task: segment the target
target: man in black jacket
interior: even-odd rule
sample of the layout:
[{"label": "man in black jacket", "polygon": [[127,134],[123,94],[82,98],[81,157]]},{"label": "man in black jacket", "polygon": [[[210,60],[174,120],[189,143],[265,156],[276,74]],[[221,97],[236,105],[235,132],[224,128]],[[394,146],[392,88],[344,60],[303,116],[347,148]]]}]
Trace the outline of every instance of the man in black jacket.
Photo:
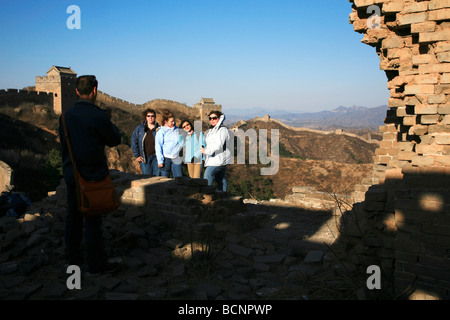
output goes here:
[{"label": "man in black jacket", "polygon": [[[104,179],[109,171],[104,146],[114,147],[120,144],[121,138],[119,130],[112,122],[107,112],[95,105],[98,83],[95,76],[80,76],[77,80],[77,87],[76,92],[79,97],[79,101],[65,112],[65,121],[77,167],[84,180],[92,181]],[[68,264],[80,266],[83,262],[83,256],[81,250],[83,223],[85,223],[85,240],[87,252],[87,265],[89,273],[103,273],[113,269],[117,266],[107,262],[107,257],[104,247],[101,226],[101,217],[83,218],[82,214],[77,210],[75,181],[72,163],[64,137],[64,130],[60,116],[59,134],[62,146],[62,157],[64,178],[67,186],[67,212],[65,232],[66,258]]]}]

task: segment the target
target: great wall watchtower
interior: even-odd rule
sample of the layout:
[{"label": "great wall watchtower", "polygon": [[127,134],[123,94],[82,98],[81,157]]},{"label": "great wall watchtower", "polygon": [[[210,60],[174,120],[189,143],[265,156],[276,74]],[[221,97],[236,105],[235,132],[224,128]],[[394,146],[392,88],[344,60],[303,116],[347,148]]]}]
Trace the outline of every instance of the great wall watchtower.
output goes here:
[{"label": "great wall watchtower", "polygon": [[56,114],[60,114],[75,103],[78,98],[76,92],[76,82],[77,74],[69,67],[52,66],[47,72],[47,76],[36,76],[36,92],[45,92],[53,94],[53,109]]},{"label": "great wall watchtower", "polygon": [[222,111],[222,105],[216,105],[214,99],[210,98],[202,98],[199,103],[196,104],[192,107],[199,110],[200,120],[202,121],[206,121],[208,120],[208,116],[211,111]]}]

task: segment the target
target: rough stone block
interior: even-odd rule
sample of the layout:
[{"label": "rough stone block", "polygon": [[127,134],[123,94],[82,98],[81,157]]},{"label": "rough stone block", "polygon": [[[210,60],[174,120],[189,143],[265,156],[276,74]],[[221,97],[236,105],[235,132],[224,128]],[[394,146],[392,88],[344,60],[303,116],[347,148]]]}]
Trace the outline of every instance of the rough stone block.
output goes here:
[{"label": "rough stone block", "polygon": [[426,22],[416,23],[411,25],[411,33],[433,32],[436,30],[436,22],[432,21],[424,21]]},{"label": "rough stone block", "polygon": [[449,84],[450,82],[450,73],[444,73],[441,77],[441,84]]},{"label": "rough stone block", "polygon": [[363,7],[372,5],[376,2],[373,0],[354,0],[355,5],[358,7]]},{"label": "rough stone block", "polygon": [[[445,64],[439,63],[435,63],[433,64],[425,64],[419,65],[419,66],[418,70],[420,74],[424,74],[435,73],[433,74],[440,73],[450,73],[450,65],[449,63]],[[448,37],[450,41],[450,35]],[[435,33],[430,33],[433,34],[437,34]],[[447,33],[450,34],[450,32]]]},{"label": "rough stone block", "polygon": [[447,102],[447,98],[445,94],[439,94],[437,95],[432,95],[428,96],[427,102],[430,104],[442,104]]},{"label": "rough stone block", "polygon": [[428,15],[428,19],[433,21],[437,21],[446,20],[450,19],[450,8],[442,8],[444,9],[434,10],[429,12]]},{"label": "rough stone block", "polygon": [[450,134],[440,134],[435,136],[436,142],[438,144],[450,144]]},{"label": "rough stone block", "polygon": [[403,124],[406,126],[413,126],[417,124],[417,116],[405,116],[403,119]]},{"label": "rough stone block", "polygon": [[401,12],[404,8],[404,3],[402,2],[386,2],[383,6],[382,11],[385,13],[392,13]]},{"label": "rough stone block", "polygon": [[403,43],[403,39],[400,37],[396,36],[392,36],[388,38],[387,38],[382,41],[382,47],[383,49],[398,48],[402,47]]},{"label": "rough stone block", "polygon": [[407,95],[427,94],[434,94],[435,92],[435,86],[433,85],[406,85],[405,88],[404,94]]},{"label": "rough stone block", "polygon": [[422,115],[420,118],[420,123],[423,124],[436,124],[439,120],[439,116],[438,114],[434,114],[432,115]]},{"label": "rough stone block", "polygon": [[423,135],[429,132],[429,127],[427,126],[418,124],[411,127],[408,132],[411,135]]},{"label": "rough stone block", "polygon": [[411,161],[413,157],[417,155],[415,152],[411,151],[402,151],[404,152],[399,152],[398,156],[398,160],[402,160]]},{"label": "rough stone block", "polygon": [[[437,60],[442,63],[449,62],[450,62],[450,52],[440,52],[442,53],[437,53],[436,56]],[[449,31],[450,33],[450,30]]]},{"label": "rough stone block", "polygon": [[435,90],[436,94],[450,94],[450,84],[442,84],[440,85],[436,85],[436,89]]},{"label": "rough stone block", "polygon": [[450,1],[448,0],[432,0],[428,2],[428,9],[431,10],[435,10],[439,9],[446,8],[450,7]]},{"label": "rough stone block", "polygon": [[413,165],[422,166],[426,166],[435,164],[434,163],[434,158],[429,156],[414,156],[411,161]]},{"label": "rough stone block", "polygon": [[[415,78],[416,85],[417,84],[421,84],[419,85],[428,84],[432,84],[434,85],[439,83],[440,74],[436,73],[431,73],[429,74],[417,75]],[[415,63],[417,65],[421,63]]]},{"label": "rough stone block", "polygon": [[430,54],[419,54],[421,55],[416,55],[412,56],[412,63],[415,65],[419,64],[428,63],[432,62],[434,58],[434,56]]},{"label": "rough stone block", "polygon": [[[417,13],[411,13],[400,15],[399,14],[398,19],[399,25],[407,25],[416,23],[420,23],[426,21],[428,17],[428,13],[426,12],[419,12]],[[436,19],[432,19],[430,20],[434,20]]]},{"label": "rough stone block", "polygon": [[419,42],[422,43],[428,42],[445,41],[449,41],[450,39],[450,33],[447,31],[436,31],[434,32],[429,32],[419,33]]}]

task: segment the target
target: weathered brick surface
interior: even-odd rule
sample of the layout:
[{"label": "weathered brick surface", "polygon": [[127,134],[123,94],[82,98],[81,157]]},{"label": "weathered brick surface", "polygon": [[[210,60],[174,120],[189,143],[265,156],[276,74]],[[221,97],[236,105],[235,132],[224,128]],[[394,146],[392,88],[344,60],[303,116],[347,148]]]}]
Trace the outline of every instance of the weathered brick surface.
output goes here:
[{"label": "weathered brick surface", "polygon": [[[389,103],[389,125],[379,127],[384,137],[374,157],[375,164],[372,176],[377,176],[380,182],[378,188],[370,187],[364,198],[365,215],[359,214],[359,223],[368,227],[361,239],[373,234],[387,239],[384,243],[393,243],[392,269],[385,272],[392,274],[395,291],[399,293],[412,285],[411,299],[449,298],[450,263],[448,253],[450,245],[450,197],[448,192],[450,185],[450,120],[447,116],[450,112],[449,102],[450,98],[450,2],[446,0],[416,1],[401,0],[385,0],[382,5],[381,24],[377,33],[385,36],[363,42],[375,47],[381,60],[380,68],[388,72],[388,88],[392,94]],[[351,1],[355,5],[349,22],[359,27],[354,29],[368,37],[373,33],[361,12],[367,5],[378,5],[379,2]],[[365,253],[378,256],[381,265],[389,256],[379,250],[370,250],[371,242],[366,242],[368,249]],[[384,189],[387,196],[384,200],[376,196],[382,194],[380,187]],[[377,222],[374,217],[384,216],[386,221]],[[400,170],[401,174],[387,174],[393,170]],[[353,239],[357,239],[357,232],[352,232]]]}]

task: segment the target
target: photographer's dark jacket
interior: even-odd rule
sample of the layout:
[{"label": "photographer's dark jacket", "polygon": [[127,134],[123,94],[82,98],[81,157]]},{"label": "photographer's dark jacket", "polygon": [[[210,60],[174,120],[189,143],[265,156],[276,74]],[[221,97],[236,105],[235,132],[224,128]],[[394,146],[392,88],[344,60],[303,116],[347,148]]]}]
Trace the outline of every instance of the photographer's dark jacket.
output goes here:
[{"label": "photographer's dark jacket", "polygon": [[[65,120],[77,167],[82,177],[86,180],[91,181],[103,179],[109,173],[105,151],[105,146],[112,147],[119,145],[121,142],[121,137],[119,129],[111,122],[110,117],[106,111],[101,109],[87,100],[79,100],[76,104],[65,112]],[[59,134],[62,147],[62,152],[63,172],[66,183],[74,183],[73,167],[71,161],[69,152],[67,148],[64,131],[62,124],[62,116],[59,120],[60,125],[59,130]]]}]

